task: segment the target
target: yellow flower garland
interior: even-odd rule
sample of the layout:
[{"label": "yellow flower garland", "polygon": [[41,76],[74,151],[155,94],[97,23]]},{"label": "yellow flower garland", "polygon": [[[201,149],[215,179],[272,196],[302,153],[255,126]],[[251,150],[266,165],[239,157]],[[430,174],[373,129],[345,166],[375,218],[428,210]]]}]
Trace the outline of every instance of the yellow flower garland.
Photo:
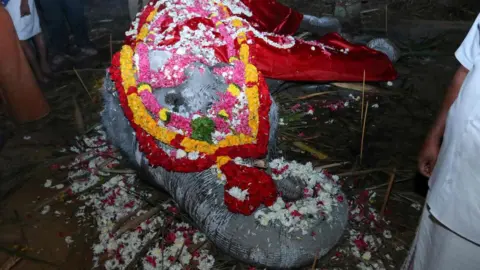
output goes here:
[{"label": "yellow flower garland", "polygon": [[141,84],[138,88],[138,93],[140,93],[144,91],[152,92],[152,89],[150,85],[146,84]]},{"label": "yellow flower garland", "polygon": [[249,48],[248,44],[245,43],[240,40],[240,37],[237,39],[240,44],[241,44],[239,52],[239,56],[241,61],[246,65],[249,63]]},{"label": "yellow flower garland", "polygon": [[138,35],[137,36],[137,41],[144,40],[147,36],[149,33],[148,24],[145,24],[141,29]]},{"label": "yellow flower garland", "polygon": [[232,25],[235,27],[239,28],[243,26],[242,22],[240,22],[242,21],[238,19],[234,19],[233,21],[232,19]]},{"label": "yellow flower garland", "polygon": [[218,168],[220,168],[231,160],[232,159],[226,156],[219,156],[216,161]]},{"label": "yellow flower garland", "polygon": [[155,8],[149,15],[146,20],[147,23],[151,22],[155,17],[157,15],[157,11]]}]

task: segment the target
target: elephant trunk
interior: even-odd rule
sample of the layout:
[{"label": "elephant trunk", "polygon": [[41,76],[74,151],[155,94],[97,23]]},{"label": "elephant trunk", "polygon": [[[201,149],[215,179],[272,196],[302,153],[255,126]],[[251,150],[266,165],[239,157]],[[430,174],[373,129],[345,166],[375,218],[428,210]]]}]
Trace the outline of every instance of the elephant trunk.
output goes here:
[{"label": "elephant trunk", "polygon": [[185,174],[181,173],[169,173],[162,169],[152,169],[145,163],[141,166],[149,172],[150,178],[172,195],[174,199],[179,205],[190,217],[197,227],[206,234],[211,241],[219,248],[226,253],[237,259],[247,263],[269,267],[276,269],[282,269],[296,267],[311,264],[315,257],[320,257],[324,255],[336,244],[343,233],[347,220],[347,205],[343,203],[334,208],[331,215],[337,217],[331,222],[323,222],[314,228],[315,238],[310,235],[304,235],[300,232],[296,233],[288,232],[288,228],[275,225],[263,226],[255,219],[254,215],[246,216],[230,213],[223,203],[223,186],[217,184],[217,176],[208,170],[200,173]]}]

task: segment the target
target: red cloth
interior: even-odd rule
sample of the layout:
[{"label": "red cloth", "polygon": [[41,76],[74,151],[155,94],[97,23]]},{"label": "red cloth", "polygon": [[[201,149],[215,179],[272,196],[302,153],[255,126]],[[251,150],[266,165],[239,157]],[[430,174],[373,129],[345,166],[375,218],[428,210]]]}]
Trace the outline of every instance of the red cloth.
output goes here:
[{"label": "red cloth", "polygon": [[[318,82],[327,81],[343,81],[358,82],[363,81],[364,69],[366,81],[387,81],[396,79],[397,74],[391,62],[385,54],[362,45],[356,45],[348,42],[335,33],[331,33],[321,38],[319,42],[325,45],[340,49],[348,49],[347,53],[325,49],[320,46],[316,46],[297,40],[296,44],[290,49],[278,49],[268,44],[260,38],[256,38],[255,53],[256,57],[253,61],[256,67],[267,77],[283,80],[296,81],[314,81]],[[316,50],[311,50],[313,46]]]},{"label": "red cloth", "polygon": [[246,18],[258,31],[287,35],[292,35],[297,31],[303,18],[304,15],[290,8],[279,3],[275,0],[242,0],[243,3],[249,8],[252,13],[252,17]]},{"label": "red cloth", "polygon": [[[318,82],[331,81],[344,81],[359,82],[363,80],[364,69],[367,81],[386,81],[396,79],[397,74],[391,62],[385,54],[362,45],[350,44],[335,32],[324,36],[317,42],[339,49],[348,49],[348,53],[344,53],[324,50],[319,46],[315,46],[315,50],[312,50],[312,45],[300,40],[290,49],[279,49],[268,44],[260,38],[256,38],[256,50],[254,64],[266,77],[277,79],[295,81],[314,81]],[[273,0],[241,0],[252,10],[252,17],[246,18],[254,27],[263,32],[268,32],[285,35],[291,35],[297,31],[302,20],[303,15]]]}]

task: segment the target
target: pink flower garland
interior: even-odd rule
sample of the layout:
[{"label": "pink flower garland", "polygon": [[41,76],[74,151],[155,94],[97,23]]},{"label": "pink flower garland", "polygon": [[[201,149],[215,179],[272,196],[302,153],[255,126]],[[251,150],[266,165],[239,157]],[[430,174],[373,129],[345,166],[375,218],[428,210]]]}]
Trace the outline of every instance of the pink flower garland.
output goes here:
[{"label": "pink flower garland", "polygon": [[186,77],[184,69],[190,65],[195,62],[203,62],[198,57],[191,55],[185,55],[173,54],[171,58],[167,62],[162,69],[156,72],[150,71],[151,85],[154,88],[166,88],[175,87],[179,85],[185,81]]},{"label": "pink flower garland", "polygon": [[218,94],[219,98],[219,101],[212,105],[212,111],[218,114],[221,110],[225,110],[230,116],[232,114],[232,110],[236,104],[237,102],[237,98],[233,96],[230,92],[226,92],[224,93],[220,93]]},{"label": "pink flower garland", "polygon": [[147,91],[143,91],[139,94],[140,96],[142,101],[145,106],[150,112],[158,117],[158,114],[162,108],[157,101],[155,97],[152,92]]},{"label": "pink flower garland", "polygon": [[245,66],[243,62],[239,60],[237,60],[232,63],[233,65],[222,67],[218,67],[214,68],[213,72],[218,75],[223,77],[228,85],[232,83],[235,84],[241,88],[245,85]]},{"label": "pink flower garland", "polygon": [[214,121],[216,130],[223,133],[229,133],[230,131],[230,127],[228,123],[225,119],[218,117],[214,117],[213,120]]},{"label": "pink flower garland", "polygon": [[218,30],[222,37],[225,41],[227,45],[227,51],[229,59],[231,57],[237,56],[236,55],[236,50],[234,44],[235,44],[233,39],[231,35],[229,33],[227,29],[224,25],[225,24],[222,24],[218,26]]},{"label": "pink flower garland", "polygon": [[176,129],[184,131],[186,134],[183,135],[190,135],[192,131],[191,125],[191,120],[174,113],[173,112],[170,116],[170,120],[167,125],[167,127],[171,127]]},{"label": "pink flower garland", "polygon": [[245,65],[242,61],[238,60],[237,60],[233,62],[234,66],[233,71],[233,75],[232,82],[240,87],[243,87],[245,84]]},{"label": "pink flower garland", "polygon": [[156,28],[161,29],[163,27],[163,23],[165,22],[168,17],[164,14],[162,15],[153,22],[150,28],[153,29],[158,29]]},{"label": "pink flower garland", "polygon": [[150,69],[149,52],[148,54],[149,49],[147,45],[144,43],[138,43],[136,47],[136,52],[138,56],[139,61],[138,66],[138,73],[137,71],[139,82],[149,82],[150,80]]},{"label": "pink flower garland", "polygon": [[242,133],[246,135],[251,135],[251,129],[249,125],[249,116],[248,112],[243,112],[239,114],[241,115],[236,116],[239,118],[240,122],[240,123],[235,129],[237,133]]}]

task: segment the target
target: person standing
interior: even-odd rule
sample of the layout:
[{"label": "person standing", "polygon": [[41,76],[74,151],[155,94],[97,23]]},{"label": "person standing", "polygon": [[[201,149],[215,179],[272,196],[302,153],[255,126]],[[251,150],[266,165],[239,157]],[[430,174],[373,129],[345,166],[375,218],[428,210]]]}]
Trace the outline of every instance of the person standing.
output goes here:
[{"label": "person standing", "polygon": [[[51,73],[47,58],[47,49],[41,29],[38,15],[34,0],[9,0],[4,3],[6,9],[10,15],[13,22],[22,47],[27,58],[35,75],[40,82],[47,83]],[[30,45],[30,40],[33,40],[36,50]],[[38,51],[39,58],[37,58],[37,53]]]},{"label": "person standing", "polygon": [[480,261],[480,168],[479,164],[480,158],[480,14],[455,54],[460,65],[455,74],[450,86],[447,90],[446,96],[439,114],[425,141],[419,156],[418,166],[419,172],[429,178],[429,191],[416,237],[402,269],[407,270],[470,270],[479,269]]},{"label": "person standing", "polygon": [[[83,0],[38,0],[48,31],[50,48],[52,53],[52,66],[55,68],[65,61],[67,56],[73,54],[80,58],[96,55],[98,52],[89,37],[88,29],[86,19],[84,12],[84,7]],[[69,45],[69,32],[67,28],[67,22],[74,39],[73,47]]]},{"label": "person standing", "polygon": [[0,94],[1,98],[5,104],[10,115],[19,123],[30,122],[45,117],[50,112],[50,108],[44,96],[41,91],[29,65],[23,51],[10,16],[4,7],[0,4],[0,35],[3,39],[0,43]]}]

